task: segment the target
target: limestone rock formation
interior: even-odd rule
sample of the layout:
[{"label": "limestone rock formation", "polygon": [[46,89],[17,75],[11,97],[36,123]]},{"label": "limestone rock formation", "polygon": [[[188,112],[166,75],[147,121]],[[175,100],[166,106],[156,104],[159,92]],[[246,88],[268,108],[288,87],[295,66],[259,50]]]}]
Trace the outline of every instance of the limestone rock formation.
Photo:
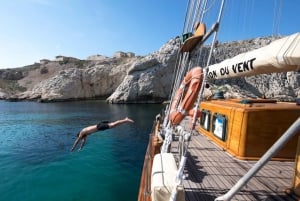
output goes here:
[{"label": "limestone rock formation", "polygon": [[[57,101],[65,101],[83,99],[99,98],[106,99],[110,103],[159,103],[170,98],[169,96],[173,83],[173,78],[175,70],[178,49],[180,45],[180,38],[178,37],[170,40],[157,51],[143,57],[136,56],[132,53],[119,52],[112,58],[99,55],[90,56],[88,60],[80,60],[75,58],[59,56],[64,59],[49,60],[20,68],[0,70],[0,99],[20,100]],[[300,77],[299,72],[276,73],[260,75],[242,78],[238,78],[210,81],[210,88],[205,90],[205,96],[209,96],[216,91],[220,90],[224,91],[226,97],[231,98],[263,97],[268,98],[287,101],[293,101],[300,96]],[[220,43],[213,52],[211,64],[219,62],[243,52],[249,51],[266,45],[277,38],[271,37],[266,37],[248,40]],[[191,66],[205,66],[209,51],[208,46],[205,46],[201,51],[197,48],[190,54],[191,62]]]},{"label": "limestone rock formation", "polygon": [[[106,97],[110,95],[119,85],[125,76],[126,75],[126,71],[135,59],[123,60],[120,64],[119,61],[110,59],[109,61],[107,60],[89,62],[87,66],[83,68],[76,68],[74,64],[68,67],[61,67],[54,72],[51,73],[52,75],[30,86],[28,81],[20,80],[21,83],[25,83],[31,89],[17,95],[19,99],[24,99],[37,100],[45,102],[52,101],[60,101]],[[45,76],[47,75],[41,75],[37,76],[35,72],[34,75],[29,75],[31,78]],[[55,68],[54,63],[51,67]]]},{"label": "limestone rock formation", "polygon": [[112,103],[154,103],[161,102],[167,99],[170,92],[176,59],[176,54],[178,50],[179,46],[179,37],[171,40],[162,47],[161,47],[159,51],[153,53],[133,63],[128,71],[126,76],[123,81],[113,94],[107,99],[107,102]]}]

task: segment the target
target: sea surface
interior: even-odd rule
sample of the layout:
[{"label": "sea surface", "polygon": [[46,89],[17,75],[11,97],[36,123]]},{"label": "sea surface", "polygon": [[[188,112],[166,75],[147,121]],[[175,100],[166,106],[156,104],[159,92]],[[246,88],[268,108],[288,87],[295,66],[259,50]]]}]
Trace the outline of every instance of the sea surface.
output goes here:
[{"label": "sea surface", "polygon": [[[0,201],[133,201],[137,200],[140,179],[146,147],[155,117],[161,110],[162,106],[158,104],[131,104],[127,105],[107,104],[102,100],[53,103],[21,102],[10,102],[0,101]],[[97,124],[100,120],[117,120],[127,116],[131,118],[136,122],[121,125],[112,129],[98,132],[88,137],[85,147],[80,151],[69,152],[75,139],[76,133],[86,126]]]}]

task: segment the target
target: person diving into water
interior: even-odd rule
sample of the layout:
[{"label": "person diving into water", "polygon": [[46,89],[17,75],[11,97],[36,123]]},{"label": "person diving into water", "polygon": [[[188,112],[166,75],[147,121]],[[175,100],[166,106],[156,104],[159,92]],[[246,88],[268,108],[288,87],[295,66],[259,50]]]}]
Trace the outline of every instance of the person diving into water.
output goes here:
[{"label": "person diving into water", "polygon": [[85,145],[87,136],[93,133],[104,130],[109,129],[115,127],[124,123],[133,123],[135,122],[127,117],[126,118],[114,121],[115,122],[103,121],[95,125],[89,126],[82,129],[77,135],[77,137],[71,149],[71,151],[74,151],[75,148],[79,142],[80,140],[81,142],[81,144],[79,149],[80,151],[83,147]]}]

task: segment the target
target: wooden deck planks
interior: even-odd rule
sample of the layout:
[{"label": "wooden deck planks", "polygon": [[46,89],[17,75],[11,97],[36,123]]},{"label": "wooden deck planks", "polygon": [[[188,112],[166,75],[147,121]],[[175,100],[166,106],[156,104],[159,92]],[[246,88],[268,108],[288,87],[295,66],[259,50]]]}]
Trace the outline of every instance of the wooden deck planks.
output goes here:
[{"label": "wooden deck planks", "polygon": [[[200,134],[192,136],[187,155],[188,157],[185,172],[186,177],[183,183],[186,194],[186,201],[202,200],[207,201],[211,201],[227,192],[253,165],[257,161],[244,161],[233,158],[227,153],[218,147],[208,139]],[[286,201],[297,200],[297,197],[293,195],[288,195],[284,192],[287,188],[291,187],[294,174],[294,162],[290,162],[270,161],[259,171],[255,177],[251,179],[248,183],[232,200],[270,200]],[[171,150],[176,156],[178,142],[173,142]]]}]

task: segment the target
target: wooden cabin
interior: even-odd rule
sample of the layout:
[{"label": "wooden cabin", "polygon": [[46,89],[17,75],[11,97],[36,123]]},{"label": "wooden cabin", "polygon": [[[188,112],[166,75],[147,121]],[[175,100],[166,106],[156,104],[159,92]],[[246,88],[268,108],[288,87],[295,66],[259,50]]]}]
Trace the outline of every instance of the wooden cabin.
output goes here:
[{"label": "wooden cabin", "polygon": [[[261,157],[291,125],[294,122],[300,117],[300,105],[295,103],[277,102],[273,100],[263,99],[232,99],[228,100],[217,100],[205,101],[201,103],[200,108],[202,113],[200,119],[200,125],[196,128],[200,133],[206,136],[216,144],[236,158],[247,160],[255,160]],[[277,160],[294,160],[295,158],[299,133],[283,147],[283,149],[272,159]]]}]

